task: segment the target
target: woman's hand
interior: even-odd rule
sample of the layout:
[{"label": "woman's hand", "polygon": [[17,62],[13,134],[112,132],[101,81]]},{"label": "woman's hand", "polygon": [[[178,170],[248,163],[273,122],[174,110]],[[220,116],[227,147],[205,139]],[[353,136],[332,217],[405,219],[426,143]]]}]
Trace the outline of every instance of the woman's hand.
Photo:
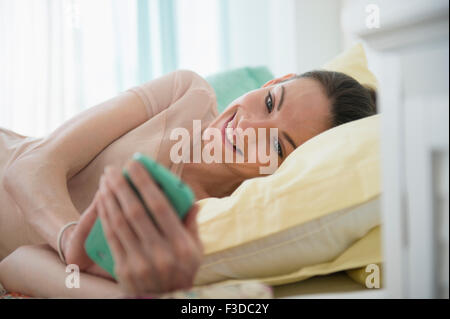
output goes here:
[{"label": "woman's hand", "polygon": [[84,244],[98,216],[98,211],[97,206],[100,198],[98,190],[90,205],[81,216],[77,224],[68,228],[64,233],[62,239],[62,250],[67,264],[76,264],[83,271],[111,279],[113,279],[109,274],[109,273],[94,263],[88,256],[85,250]]},{"label": "woman's hand", "polygon": [[128,167],[129,175],[152,214],[157,225],[155,225],[147,214],[144,207],[123,176],[120,170],[114,167],[107,167],[100,181],[100,198],[97,206],[106,238],[110,246],[115,263],[115,273],[120,284],[126,292],[131,295],[165,292],[192,287],[194,278],[202,260],[203,248],[198,232],[196,217],[199,208],[195,203],[183,222],[177,217],[176,213],[165,196],[141,164],[136,161],[131,161]]}]

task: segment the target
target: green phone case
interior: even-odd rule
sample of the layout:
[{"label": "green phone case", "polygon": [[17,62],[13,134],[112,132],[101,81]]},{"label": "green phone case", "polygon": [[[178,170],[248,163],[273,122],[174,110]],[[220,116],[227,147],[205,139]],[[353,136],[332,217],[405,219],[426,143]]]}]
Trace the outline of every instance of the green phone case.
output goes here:
[{"label": "green phone case", "polygon": [[[180,219],[183,219],[195,201],[195,197],[191,189],[177,177],[164,167],[148,157],[140,153],[134,153],[133,159],[139,161],[146,169],[168,198]],[[101,223],[100,218],[97,218],[85,242],[85,249],[89,257],[97,264],[104,269],[115,278],[114,267],[114,261],[108,244],[105,237]],[[133,184],[125,168],[124,167],[123,173],[130,185],[137,195],[139,199],[143,202],[139,193]],[[151,213],[146,207],[149,217],[153,220]]]}]

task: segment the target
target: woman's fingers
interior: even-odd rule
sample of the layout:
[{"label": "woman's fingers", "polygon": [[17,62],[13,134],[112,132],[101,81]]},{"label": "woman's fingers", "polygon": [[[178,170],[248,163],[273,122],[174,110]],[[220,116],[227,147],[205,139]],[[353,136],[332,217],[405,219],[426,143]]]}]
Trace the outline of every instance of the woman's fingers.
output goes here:
[{"label": "woman's fingers", "polygon": [[143,204],[134,192],[120,171],[112,167],[107,167],[106,172],[107,177],[106,181],[109,187],[112,189],[116,196],[128,222],[144,245],[155,244],[161,240],[159,232],[148,215]]},{"label": "woman's fingers", "polygon": [[186,228],[192,236],[196,241],[198,246],[202,248],[200,249],[203,250],[203,246],[199,235],[198,227],[197,218],[199,211],[199,209],[198,204],[195,203],[191,208],[186,217],[184,221],[184,224]]},{"label": "woman's fingers", "polygon": [[137,188],[163,234],[169,241],[177,237],[181,237],[184,231],[181,222],[169,201],[165,196],[162,190],[158,187],[156,183],[150,176],[143,166],[138,161],[131,161],[128,171],[133,182]]},{"label": "woman's fingers", "polygon": [[109,218],[103,199],[101,199],[97,205],[98,209],[98,213],[102,223],[102,227],[109,246],[111,250],[111,253],[115,263],[114,267],[114,271],[119,283],[124,291],[130,294],[136,293],[137,289],[135,282],[130,271],[128,271],[129,264],[128,255],[124,247],[121,243],[118,237],[114,231]]},{"label": "woman's fingers", "polygon": [[[196,238],[186,229],[174,210],[166,197],[146,171],[144,167],[137,161],[133,161],[129,166],[128,171],[134,183],[141,194],[159,226],[164,236],[165,240],[170,243],[170,250],[177,260],[185,260],[184,265],[188,268],[196,268],[201,259],[202,253],[202,246],[197,234]],[[195,225],[194,221],[190,220],[189,224],[192,230],[196,233]],[[196,208],[194,206],[194,214],[193,218],[195,219],[195,212]]]},{"label": "woman's fingers", "polygon": [[[111,249],[112,256],[115,262],[115,266],[114,271],[117,277],[119,283],[124,291],[131,295],[139,293],[144,285],[148,285],[148,279],[141,277],[136,279],[135,272],[130,269],[135,263],[137,254],[136,249],[127,249],[130,243],[122,243],[119,237],[113,227],[111,221],[111,212],[114,214],[122,214],[119,210],[118,206],[114,207],[110,206],[108,209],[105,204],[105,200],[102,198],[98,204],[98,210],[105,236]],[[103,183],[105,183],[105,178],[102,177]]]},{"label": "woman's fingers", "polygon": [[81,216],[77,225],[73,229],[72,233],[69,233],[70,237],[66,236],[63,237],[63,243],[62,245],[63,253],[66,258],[66,262],[69,264],[77,264],[82,271],[93,264],[92,260],[89,258],[84,248],[84,244],[89,234],[96,219],[98,214],[96,204],[99,198],[99,193],[97,192],[91,204],[84,212]]},{"label": "woman's fingers", "polygon": [[111,225],[102,200],[97,202],[98,214],[102,224],[102,228],[108,243],[111,249],[112,256],[116,263],[120,263],[126,259],[126,253],[124,248],[117,237],[113,230]]},{"label": "woman's fingers", "polygon": [[125,217],[122,212],[121,208],[117,202],[115,195],[110,189],[106,181],[107,176],[102,176],[100,184],[101,200],[103,207],[112,230],[117,237],[120,241],[127,253],[132,253],[138,249],[139,245],[139,241],[136,235],[130,227]]},{"label": "woman's fingers", "polygon": [[185,218],[184,223],[185,226],[194,237],[198,237],[197,217],[199,209],[197,204],[195,202],[191,208]]},{"label": "woman's fingers", "polygon": [[141,254],[133,258],[133,263],[129,266],[133,267],[134,281],[138,289],[139,293],[143,293],[150,290],[155,290],[157,291],[161,290],[161,277],[159,274],[155,273],[153,263],[149,259],[147,255]]},{"label": "woman's fingers", "polygon": [[96,205],[100,197],[98,191],[90,205],[86,210],[81,216],[78,224],[77,231],[77,236],[78,236],[84,241],[86,239],[90,232],[92,227],[96,220],[98,214]]},{"label": "woman's fingers", "polygon": [[[102,190],[101,203],[103,207],[98,213],[105,216],[108,224],[107,229],[116,237],[116,244],[122,244],[122,252],[116,248],[124,257],[118,267],[116,273],[125,290],[132,294],[154,291],[164,292],[176,288],[182,288],[192,286],[193,279],[201,261],[202,251],[201,244],[198,234],[196,218],[198,211],[198,206],[194,204],[183,223],[178,217],[169,201],[140,163],[133,161],[127,168],[131,179],[150,211],[159,229],[155,226],[145,210],[143,205],[120,171],[113,167],[108,167],[102,180]],[[126,229],[132,233],[135,238],[128,238]],[[118,217],[122,217],[124,221],[118,222]],[[125,223],[127,227],[122,227],[121,223]],[[112,240],[114,246],[114,236],[110,236]],[[131,242],[131,249],[127,246]]]}]

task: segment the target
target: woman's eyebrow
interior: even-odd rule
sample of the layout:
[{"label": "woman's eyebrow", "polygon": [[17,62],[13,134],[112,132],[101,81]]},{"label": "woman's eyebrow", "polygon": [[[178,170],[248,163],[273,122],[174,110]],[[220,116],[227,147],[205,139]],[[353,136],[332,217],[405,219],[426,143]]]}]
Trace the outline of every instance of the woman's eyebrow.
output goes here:
[{"label": "woman's eyebrow", "polygon": [[297,147],[293,140],[292,139],[286,132],[282,131],[282,133],[286,140],[292,145],[293,149],[296,149]]},{"label": "woman's eyebrow", "polygon": [[279,102],[277,110],[279,111],[281,108],[282,104],[284,100],[285,90],[285,88],[282,84],[281,88],[282,90],[280,98],[280,102]]}]

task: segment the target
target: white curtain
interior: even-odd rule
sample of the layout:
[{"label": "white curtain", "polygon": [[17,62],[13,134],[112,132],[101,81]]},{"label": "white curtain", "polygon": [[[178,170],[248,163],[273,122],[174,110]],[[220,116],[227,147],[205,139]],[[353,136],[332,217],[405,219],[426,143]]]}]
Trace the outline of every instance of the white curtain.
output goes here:
[{"label": "white curtain", "polygon": [[296,54],[295,29],[291,26],[295,16],[293,8],[294,0],[157,0],[0,0],[0,126],[31,136],[44,136],[75,114],[114,96],[125,89],[179,68],[192,69],[204,76],[230,68],[265,65],[277,75],[287,71],[295,71]]},{"label": "white curtain", "polygon": [[[26,135],[39,136],[44,135],[81,110],[113,96],[126,87],[136,83],[137,56],[136,49],[135,1],[82,0],[0,0],[0,125]],[[120,11],[120,19],[115,19]]]}]

